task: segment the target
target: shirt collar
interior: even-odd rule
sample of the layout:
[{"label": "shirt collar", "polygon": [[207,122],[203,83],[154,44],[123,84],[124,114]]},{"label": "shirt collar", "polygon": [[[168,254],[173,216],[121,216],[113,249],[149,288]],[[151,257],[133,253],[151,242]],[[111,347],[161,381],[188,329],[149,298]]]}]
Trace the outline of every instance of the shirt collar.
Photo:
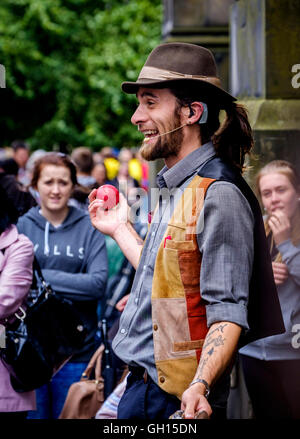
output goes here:
[{"label": "shirt collar", "polygon": [[215,155],[215,150],[213,145],[211,141],[194,150],[194,151],[189,154],[169,169],[167,166],[164,166],[162,170],[157,174],[156,181],[159,188],[166,187],[169,189],[179,187],[187,178],[195,173],[199,167],[212,157]]}]

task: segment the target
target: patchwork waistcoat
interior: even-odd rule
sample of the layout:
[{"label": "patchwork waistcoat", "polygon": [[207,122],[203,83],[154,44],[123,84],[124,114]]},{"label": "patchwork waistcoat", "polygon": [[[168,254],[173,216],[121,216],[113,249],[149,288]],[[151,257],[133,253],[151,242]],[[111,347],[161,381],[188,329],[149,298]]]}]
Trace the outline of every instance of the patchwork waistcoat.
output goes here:
[{"label": "patchwork waistcoat", "polygon": [[239,343],[240,347],[254,340],[272,335],[279,334],[285,331],[279,300],[273,274],[271,260],[267,244],[260,206],[254,194],[240,173],[218,157],[215,156],[203,165],[186,189],[176,206],[158,251],[154,271],[152,290],[152,310],[154,354],[158,377],[158,384],[163,390],[180,398],[194,377],[199,362],[204,339],[208,331],[206,319],[205,303],[201,297],[200,275],[202,256],[198,248],[196,231],[200,234],[201,230],[196,230],[199,216],[203,207],[206,191],[214,181],[226,181],[236,185],[248,201],[254,217],[254,228],[253,232],[254,248],[253,269],[249,287],[248,316],[249,331],[242,333]]},{"label": "patchwork waistcoat", "polygon": [[194,377],[199,361],[204,340],[208,330],[206,316],[205,303],[201,297],[200,284],[200,274],[202,257],[197,244],[197,230],[198,219],[203,206],[206,191],[214,179],[204,178],[196,175],[184,191],[175,208],[158,251],[154,271],[152,290],[152,310],[154,353],[156,366],[158,374],[158,384],[165,392],[176,395],[180,399],[182,394]]}]

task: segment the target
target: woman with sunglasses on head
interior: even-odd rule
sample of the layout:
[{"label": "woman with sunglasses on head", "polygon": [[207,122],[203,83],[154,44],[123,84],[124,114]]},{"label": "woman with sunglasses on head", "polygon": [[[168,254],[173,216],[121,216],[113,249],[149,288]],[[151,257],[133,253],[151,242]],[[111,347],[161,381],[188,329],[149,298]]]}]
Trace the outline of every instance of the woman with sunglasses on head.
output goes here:
[{"label": "woman with sunglasses on head", "polygon": [[87,340],[82,352],[73,356],[69,362],[52,378],[51,382],[37,390],[37,412],[33,412],[29,417],[36,418],[58,418],[64,403],[69,388],[72,383],[79,380],[91,356],[97,347],[96,341],[97,323],[97,309],[98,301],[104,293],[107,279],[107,257],[104,236],[92,227],[86,211],[69,205],[69,200],[77,183],[75,166],[66,155],[58,153],[48,153],[35,162],[31,184],[33,188],[39,192],[40,206],[33,208],[18,220],[18,230],[28,236],[34,245],[35,253],[45,279],[57,293],[72,301],[73,305],[79,312],[88,332]]},{"label": "woman with sunglasses on head", "polygon": [[[6,192],[0,184],[0,295],[0,349],[5,349],[5,327],[7,323],[13,323],[16,319],[15,314],[26,299],[31,285],[32,278],[33,246],[29,239],[22,234],[19,234],[15,225],[18,218],[18,211],[12,202],[8,197]],[[11,384],[9,372],[0,358],[0,421],[18,419],[26,419],[27,411],[35,409],[35,395],[34,391],[19,393],[15,392]]]},{"label": "woman with sunglasses on head", "polygon": [[247,388],[252,402],[255,418],[282,419],[300,419],[300,380],[299,376],[300,366],[300,200],[300,177],[296,169],[291,163],[281,160],[275,160],[263,167],[257,176],[256,183],[257,191],[266,212],[265,227],[271,253],[274,278],[276,283],[286,330],[283,334],[268,337],[251,343],[244,347],[240,351]]}]

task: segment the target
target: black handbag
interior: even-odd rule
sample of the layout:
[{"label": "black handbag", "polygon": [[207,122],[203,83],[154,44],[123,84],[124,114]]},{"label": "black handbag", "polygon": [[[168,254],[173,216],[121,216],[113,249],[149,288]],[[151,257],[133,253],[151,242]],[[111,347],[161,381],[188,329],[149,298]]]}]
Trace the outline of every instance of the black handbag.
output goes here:
[{"label": "black handbag", "polygon": [[0,358],[10,374],[10,378],[13,389],[18,392],[26,392],[37,388],[50,381],[53,375],[75,354],[83,348],[87,332],[81,318],[71,302],[53,291],[50,285],[45,282],[36,258],[34,258],[33,269],[33,280],[31,292],[26,303],[26,308],[21,306],[15,314],[15,321],[5,325],[5,348],[0,349]]}]

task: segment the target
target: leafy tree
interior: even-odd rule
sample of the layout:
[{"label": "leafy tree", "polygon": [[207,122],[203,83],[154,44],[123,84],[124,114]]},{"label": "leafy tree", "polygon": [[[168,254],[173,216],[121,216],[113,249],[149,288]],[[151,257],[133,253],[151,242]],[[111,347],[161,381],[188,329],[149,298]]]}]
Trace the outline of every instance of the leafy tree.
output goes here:
[{"label": "leafy tree", "polygon": [[1,89],[1,99],[0,116],[2,121],[0,139],[1,145],[9,143],[15,138],[28,139],[33,148],[47,148],[86,145],[98,150],[103,146],[108,145],[117,147],[137,145],[140,139],[136,129],[130,125],[130,110],[134,109],[135,97],[125,95],[119,88],[123,80],[135,80],[148,54],[160,41],[162,9],[161,0],[0,0],[0,63],[6,66],[6,89]]}]

